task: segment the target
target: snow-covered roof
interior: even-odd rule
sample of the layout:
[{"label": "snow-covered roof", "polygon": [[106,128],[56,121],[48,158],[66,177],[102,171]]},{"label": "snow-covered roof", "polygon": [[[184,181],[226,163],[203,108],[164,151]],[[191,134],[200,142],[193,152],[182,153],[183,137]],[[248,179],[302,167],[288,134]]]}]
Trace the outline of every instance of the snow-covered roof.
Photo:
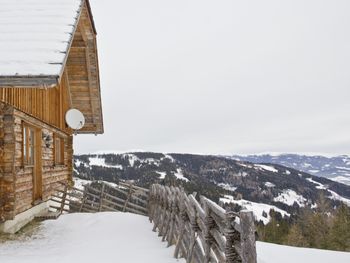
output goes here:
[{"label": "snow-covered roof", "polygon": [[15,83],[24,79],[33,81],[33,85],[40,80],[41,84],[55,84],[63,69],[69,48],[79,17],[84,0],[0,0],[0,86],[11,80]]}]

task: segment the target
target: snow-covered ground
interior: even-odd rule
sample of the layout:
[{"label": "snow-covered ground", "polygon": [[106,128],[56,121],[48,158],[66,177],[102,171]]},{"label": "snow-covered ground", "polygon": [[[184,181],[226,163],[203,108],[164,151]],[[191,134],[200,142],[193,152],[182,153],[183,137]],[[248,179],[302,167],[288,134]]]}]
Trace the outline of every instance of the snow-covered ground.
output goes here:
[{"label": "snow-covered ground", "polygon": [[[61,216],[58,220],[43,222],[36,234],[30,238],[20,241],[9,241],[5,243],[0,243],[0,262],[13,263],[75,263],[79,262],[90,263],[102,262],[107,263],[121,262],[126,263],[159,263],[186,262],[182,259],[178,260],[173,258],[174,246],[166,249],[166,242],[161,242],[161,238],[156,233],[152,232],[152,226],[147,217],[125,213],[104,212],[92,214],[69,214]],[[350,262],[350,253],[290,247],[258,242],[257,243],[258,263],[301,263],[308,262],[327,263],[331,262],[344,263]]]},{"label": "snow-covered ground", "polygon": [[238,187],[231,186],[233,185],[222,183],[218,183],[220,184],[216,184],[220,187],[221,187],[226,190],[234,192],[237,188]]},{"label": "snow-covered ground", "polygon": [[[290,214],[283,210],[275,206],[262,203],[258,203],[242,199],[238,200],[236,200],[230,195],[226,195],[222,198],[220,198],[220,202],[225,203],[232,203],[237,204],[242,207],[242,208],[253,212],[256,221],[261,221],[265,224],[269,223],[271,219],[271,218],[269,214],[271,210],[275,210],[273,211],[278,212],[284,217],[290,217]],[[262,214],[266,213],[266,217]]]},{"label": "snow-covered ground", "polygon": [[122,165],[112,165],[106,164],[105,160],[104,158],[94,157],[90,157],[89,160],[90,166],[99,166],[111,168],[123,169]]},{"label": "snow-covered ground", "polygon": [[75,187],[81,190],[84,190],[84,186],[90,184],[91,184],[92,181],[91,180],[87,180],[76,177],[73,177],[74,184],[74,188]]},{"label": "snow-covered ground", "polygon": [[[122,164],[117,164],[113,165],[106,162],[106,158],[104,156],[100,155],[94,155],[91,157],[89,157],[88,162],[82,160],[76,159],[75,160],[75,164],[78,168],[81,164],[84,166],[88,168],[92,166],[97,166],[109,168],[114,168],[122,170],[125,169]],[[130,167],[134,167],[136,162],[140,163],[138,164],[139,168],[142,164],[152,164],[156,166],[160,166],[160,160],[167,159],[171,160],[169,161],[174,163],[174,159],[169,155],[165,155],[159,160],[152,158],[147,158],[143,159],[132,153],[123,153],[122,156],[125,160],[125,157],[129,162]]]},{"label": "snow-covered ground", "polygon": [[[87,185],[91,184],[94,181],[90,180],[82,179],[77,177],[73,177],[74,185],[74,187],[80,189],[80,190],[84,190],[84,186]],[[101,180],[98,180],[98,182],[102,182],[112,187],[119,188],[120,188],[122,189],[126,187],[123,187],[115,183],[110,182]]]},{"label": "snow-covered ground", "polygon": [[328,187],[320,183],[315,181],[311,178],[307,178],[308,181],[315,184],[317,189],[320,189],[327,190],[330,194],[331,195],[327,197],[334,200],[336,200],[340,201],[344,203],[348,206],[350,207],[350,199],[346,198],[345,198],[341,196],[335,192],[327,188]]},{"label": "snow-covered ground", "polygon": [[276,173],[278,173],[278,170],[273,166],[258,164],[254,164],[254,167],[261,170],[261,169]]},{"label": "snow-covered ground", "polygon": [[270,182],[265,182],[265,186],[271,188],[275,187],[275,184],[274,184]]},{"label": "snow-covered ground", "polygon": [[330,179],[334,181],[348,185],[350,185],[350,177],[340,176],[335,176],[337,177],[329,178]]},{"label": "snow-covered ground", "polygon": [[187,182],[190,180],[188,179],[184,176],[183,172],[179,167],[176,172],[174,174],[177,179],[183,180]]},{"label": "snow-covered ground", "polygon": [[344,252],[338,252],[326,250],[313,249],[307,248],[300,248],[273,244],[261,242],[257,242],[258,263],[328,263],[332,262],[341,263],[350,263],[350,253]]},{"label": "snow-covered ground", "polygon": [[300,207],[304,207],[307,200],[303,196],[298,194],[294,191],[290,189],[286,189],[276,197],[274,199],[275,202],[280,202],[288,205],[291,206],[295,203],[297,203]]},{"label": "snow-covered ground", "polygon": [[164,172],[156,171],[156,173],[160,175],[159,178],[160,179],[165,179],[166,175],[166,172]]},{"label": "snow-covered ground", "polygon": [[182,260],[178,261],[173,258],[174,247],[166,248],[166,243],[162,242],[156,233],[152,232],[152,226],[147,217],[126,213],[120,213],[104,212],[106,213],[84,214],[69,214],[61,216],[57,221],[44,221],[37,234],[30,239],[22,241],[10,241],[0,245],[0,262],[13,263],[79,263],[77,262],[92,263],[100,262],[107,263],[117,262],[134,263],[142,262],[145,263],[159,263],[186,262]]},{"label": "snow-covered ground", "polygon": [[264,154],[244,155],[236,155],[232,158],[242,161],[247,161],[255,163],[261,163],[278,164],[308,173],[314,175],[327,178],[334,181],[348,185],[350,185],[350,156],[346,155],[337,155],[314,153],[315,154],[309,153],[306,154],[302,153],[289,154],[283,153],[262,153]]}]

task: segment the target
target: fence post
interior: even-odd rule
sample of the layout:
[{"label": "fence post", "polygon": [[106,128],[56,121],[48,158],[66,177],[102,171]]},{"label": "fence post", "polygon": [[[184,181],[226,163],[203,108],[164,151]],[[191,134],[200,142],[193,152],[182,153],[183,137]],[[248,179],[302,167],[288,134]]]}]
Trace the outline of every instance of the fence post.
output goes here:
[{"label": "fence post", "polygon": [[198,230],[197,219],[197,215],[195,207],[191,204],[190,205],[191,211],[189,211],[190,213],[190,241],[186,263],[191,263],[192,261],[193,256],[194,252],[194,247],[195,249],[197,235],[196,235]]},{"label": "fence post", "polygon": [[60,214],[62,214],[65,206],[66,196],[67,198],[67,192],[68,188],[66,184],[65,184],[64,188],[64,192],[62,196],[62,201],[60,209]]},{"label": "fence post", "polygon": [[169,188],[166,187],[166,191],[165,195],[167,202],[166,217],[164,223],[163,230],[161,233],[162,237],[163,235],[162,241],[165,241],[168,235],[168,232],[170,228],[172,220],[172,214],[173,196],[171,195],[171,191],[169,194]]},{"label": "fence post", "polygon": [[154,205],[156,205],[152,202],[156,201],[154,199],[154,185],[151,185],[149,193],[148,205],[148,209],[149,219],[151,223],[154,223],[154,210],[155,212]]},{"label": "fence post", "polygon": [[235,220],[235,216],[234,212],[231,212],[227,211],[225,215],[225,229],[224,234],[226,239],[225,254],[226,259],[226,263],[238,263],[242,262],[241,258],[236,249],[234,246],[236,240],[239,240],[239,234],[234,228],[233,224]]},{"label": "fence post", "polygon": [[183,190],[180,191],[179,202],[180,200],[179,209],[179,221],[180,219],[179,226],[179,234],[177,238],[176,245],[174,253],[174,257],[178,259],[182,240],[184,235],[185,229],[185,223],[187,220],[187,215],[185,209],[184,198],[185,200],[185,194]]},{"label": "fence post", "polygon": [[212,237],[210,233],[211,228],[212,228],[214,223],[213,219],[210,215],[210,210],[208,205],[206,201],[201,197],[201,202],[204,207],[205,217],[204,221],[205,225],[204,236],[204,242],[205,240],[204,248],[205,254],[204,263],[209,263],[210,261],[210,253],[212,241]]},{"label": "fence post", "polygon": [[255,241],[255,229],[253,213],[251,211],[243,210],[240,213],[241,235],[242,262],[245,263],[257,263],[257,257]]},{"label": "fence post", "polygon": [[158,227],[158,236],[161,236],[163,231],[164,226],[166,222],[167,208],[167,201],[165,192],[165,188],[160,188],[161,208],[160,211],[161,211],[160,218],[160,225]]},{"label": "fence post", "polygon": [[175,224],[175,219],[176,215],[178,212],[176,200],[176,195],[175,191],[172,191],[172,198],[171,207],[170,224],[170,228],[168,232],[167,239],[168,243],[168,247],[172,245],[173,243],[173,239]]},{"label": "fence post", "polygon": [[126,200],[122,211],[125,212],[126,209],[130,198],[131,198],[132,193],[133,189],[132,190],[133,186],[130,182],[129,184],[129,190],[128,195]]},{"label": "fence post", "polygon": [[162,189],[157,186],[159,185],[155,185],[155,193],[154,191],[155,205],[154,203],[155,209],[154,207],[155,212],[154,213],[155,215],[153,219],[154,223],[153,231],[156,232],[156,230],[162,222],[162,211],[163,207],[162,202],[161,191]]},{"label": "fence post", "polygon": [[86,191],[87,186],[84,186],[83,197],[80,208],[79,207],[79,212],[82,212],[82,210],[84,206],[87,196]]},{"label": "fence post", "polygon": [[103,197],[105,185],[102,181],[102,185],[100,197],[99,210],[97,211],[101,212],[103,203]]}]

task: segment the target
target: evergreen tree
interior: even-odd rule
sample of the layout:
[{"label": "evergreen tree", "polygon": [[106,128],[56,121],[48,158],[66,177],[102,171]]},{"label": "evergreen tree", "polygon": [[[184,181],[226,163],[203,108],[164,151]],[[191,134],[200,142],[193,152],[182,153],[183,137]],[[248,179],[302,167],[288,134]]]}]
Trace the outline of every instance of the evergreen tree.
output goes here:
[{"label": "evergreen tree", "polygon": [[260,240],[273,243],[282,244],[285,238],[289,231],[289,223],[281,217],[280,213],[276,212],[272,209],[270,212],[271,221],[266,225],[262,225],[258,226],[258,232],[260,239]]},{"label": "evergreen tree", "polygon": [[299,225],[295,224],[293,224],[289,230],[289,232],[286,238],[284,243],[287,245],[302,247],[308,247],[309,245],[305,238]]},{"label": "evergreen tree", "polygon": [[348,207],[344,204],[342,204],[337,210],[334,219],[330,232],[329,243],[330,248],[335,250],[350,251],[350,208]]}]

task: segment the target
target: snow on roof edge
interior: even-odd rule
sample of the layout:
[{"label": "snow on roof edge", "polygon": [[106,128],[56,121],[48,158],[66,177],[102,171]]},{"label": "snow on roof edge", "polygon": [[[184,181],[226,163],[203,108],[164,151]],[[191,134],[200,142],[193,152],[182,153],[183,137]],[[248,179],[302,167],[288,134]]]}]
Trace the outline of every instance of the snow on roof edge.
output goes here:
[{"label": "snow on roof edge", "polygon": [[[78,24],[81,16],[84,4],[88,5],[89,0],[79,0],[81,1],[80,4],[79,9],[75,18],[75,23],[73,27],[72,33],[69,40],[65,54],[65,56],[62,64],[61,67],[60,73],[57,80],[59,83],[59,80],[63,74],[67,60],[68,60],[69,51],[71,47],[75,33],[77,29]],[[92,20],[92,17],[91,18]]]}]

